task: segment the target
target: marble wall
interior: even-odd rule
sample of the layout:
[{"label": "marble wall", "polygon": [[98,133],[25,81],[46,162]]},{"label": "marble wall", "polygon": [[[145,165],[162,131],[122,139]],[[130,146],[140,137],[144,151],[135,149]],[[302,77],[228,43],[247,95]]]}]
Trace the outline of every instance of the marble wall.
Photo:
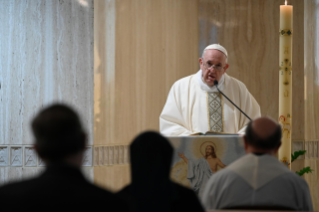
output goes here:
[{"label": "marble wall", "polygon": [[11,0],[9,1],[1,1],[0,12],[1,25],[0,30],[0,150],[0,184],[11,180],[24,178],[37,173],[44,168],[31,147],[33,140],[30,130],[30,121],[41,108],[53,102],[65,102],[74,107],[80,114],[84,125],[87,130],[89,137],[87,156],[84,163],[88,167],[84,169],[86,174],[93,178],[92,157],[93,131],[93,0],[61,0],[57,1],[47,0]]}]

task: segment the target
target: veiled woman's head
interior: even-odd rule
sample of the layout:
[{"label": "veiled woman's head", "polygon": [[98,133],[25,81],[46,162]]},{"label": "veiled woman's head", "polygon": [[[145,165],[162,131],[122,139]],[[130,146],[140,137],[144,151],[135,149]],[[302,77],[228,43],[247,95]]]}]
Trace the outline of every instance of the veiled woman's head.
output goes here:
[{"label": "veiled woman's head", "polygon": [[139,179],[148,177],[165,178],[169,177],[170,168],[172,159],[173,149],[171,145],[166,138],[155,132],[148,131],[141,134],[134,139],[130,147],[131,168],[132,178],[133,181],[139,178]]}]

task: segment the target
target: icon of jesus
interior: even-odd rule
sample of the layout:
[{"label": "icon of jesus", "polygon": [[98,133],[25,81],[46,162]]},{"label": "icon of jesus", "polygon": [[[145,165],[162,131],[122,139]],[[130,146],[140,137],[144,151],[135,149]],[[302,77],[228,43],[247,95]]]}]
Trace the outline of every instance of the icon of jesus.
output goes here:
[{"label": "icon of jesus", "polygon": [[215,148],[211,145],[207,145],[205,148],[205,153],[203,157],[197,160],[191,160],[187,159],[183,153],[178,153],[179,157],[183,159],[188,165],[187,176],[187,178],[190,182],[191,186],[196,193],[200,196],[201,196],[206,184],[208,180],[213,174],[217,172],[218,166],[222,168],[226,167],[226,165],[222,163],[222,162],[216,155]]}]

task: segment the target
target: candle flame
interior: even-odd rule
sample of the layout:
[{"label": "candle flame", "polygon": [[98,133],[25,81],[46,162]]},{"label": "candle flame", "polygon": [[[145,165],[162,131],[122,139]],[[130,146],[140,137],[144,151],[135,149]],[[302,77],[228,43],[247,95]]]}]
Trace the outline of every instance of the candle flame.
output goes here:
[{"label": "candle flame", "polygon": [[287,0],[285,0],[285,5],[287,5]]}]

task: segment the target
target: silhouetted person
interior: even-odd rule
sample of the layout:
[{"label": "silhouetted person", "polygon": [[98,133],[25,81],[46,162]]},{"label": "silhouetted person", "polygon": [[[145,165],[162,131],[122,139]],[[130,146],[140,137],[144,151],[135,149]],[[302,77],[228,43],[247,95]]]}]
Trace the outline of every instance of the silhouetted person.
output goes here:
[{"label": "silhouetted person", "polygon": [[77,211],[96,211],[97,209],[105,211],[128,211],[127,204],[111,193],[92,184],[85,179],[80,170],[83,158],[83,153],[86,143],[86,135],[83,129],[78,116],[71,108],[60,104],[55,104],[41,111],[32,122],[32,129],[35,139],[35,149],[47,166],[44,172],[38,177],[20,182],[9,184],[0,188],[0,197],[1,207],[8,207],[12,210],[35,211],[64,211],[68,210]]},{"label": "silhouetted person", "polygon": [[244,144],[246,155],[237,160],[225,168],[213,175],[207,183],[203,194],[202,201],[204,206],[207,210],[218,209],[257,209],[312,211],[312,205],[311,198],[308,186],[305,180],[290,170],[281,162],[276,158],[276,154],[281,144],[282,131],[279,124],[268,118],[264,117],[253,120],[249,123],[246,129],[246,133],[244,137]]},{"label": "silhouetted person", "polygon": [[138,136],[133,142],[130,147],[131,169],[131,184],[123,189],[118,194],[130,203],[130,211],[139,212],[149,211],[156,212],[194,211],[204,211],[197,197],[193,191],[189,189],[172,182],[170,179],[170,172],[172,159],[173,149],[169,142],[163,137],[157,133],[153,132],[145,132]]}]

